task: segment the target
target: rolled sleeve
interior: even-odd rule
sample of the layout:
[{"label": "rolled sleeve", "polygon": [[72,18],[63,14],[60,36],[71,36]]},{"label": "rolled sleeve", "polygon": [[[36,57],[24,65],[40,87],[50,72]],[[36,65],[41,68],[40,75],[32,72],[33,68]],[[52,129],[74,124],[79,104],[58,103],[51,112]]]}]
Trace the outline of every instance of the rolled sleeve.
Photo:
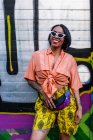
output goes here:
[{"label": "rolled sleeve", "polygon": [[78,71],[77,63],[76,62],[74,58],[73,61],[71,68],[70,75],[70,83],[71,89],[72,89],[74,93],[80,89],[81,87],[82,89],[82,83],[81,83]]},{"label": "rolled sleeve", "polygon": [[35,62],[34,55],[33,53],[29,63],[28,67],[25,73],[24,78],[26,80],[31,80],[35,81],[36,77],[35,79]]}]

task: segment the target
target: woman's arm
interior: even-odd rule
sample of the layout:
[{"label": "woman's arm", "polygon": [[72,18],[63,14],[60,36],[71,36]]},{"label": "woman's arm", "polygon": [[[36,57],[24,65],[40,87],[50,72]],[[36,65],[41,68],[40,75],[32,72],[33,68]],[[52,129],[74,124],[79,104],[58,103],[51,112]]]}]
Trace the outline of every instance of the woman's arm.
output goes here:
[{"label": "woman's arm", "polygon": [[37,91],[41,93],[42,91],[42,89],[40,85],[35,81],[28,80],[28,84]]},{"label": "woman's arm", "polygon": [[80,99],[79,90],[75,92],[75,96],[77,105],[77,109],[75,119],[75,121],[77,124],[80,123],[80,122],[82,118],[82,107]]},{"label": "woman's arm", "polygon": [[76,97],[77,106],[78,108],[82,107],[80,99],[79,90],[75,92],[75,99]]},{"label": "woman's arm", "polygon": [[28,80],[28,84],[37,91],[42,94],[46,103],[46,105],[51,107],[52,108],[50,109],[55,108],[55,106],[51,97],[50,99],[44,92],[41,86],[35,81]]}]

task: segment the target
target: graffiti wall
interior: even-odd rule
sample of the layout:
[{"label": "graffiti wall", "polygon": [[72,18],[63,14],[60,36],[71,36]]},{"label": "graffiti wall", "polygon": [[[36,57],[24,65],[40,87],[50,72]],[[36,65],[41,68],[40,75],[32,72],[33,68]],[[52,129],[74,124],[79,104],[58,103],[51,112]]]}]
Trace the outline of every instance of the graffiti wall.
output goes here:
[{"label": "graffiti wall", "polygon": [[[53,25],[62,23],[66,25],[69,29],[71,33],[72,37],[72,43],[68,51],[74,56],[77,62],[80,78],[83,84],[83,88],[80,91],[80,95],[83,108],[83,119],[78,130],[77,134],[70,139],[75,140],[83,140],[84,138],[87,140],[92,140],[93,134],[93,125],[92,121],[93,117],[92,95],[93,89],[92,75],[93,69],[93,43],[92,39],[93,31],[91,30],[93,13],[92,8],[93,4],[92,1],[86,0],[69,0],[71,1],[65,0],[66,1],[60,0],[16,0],[0,0],[0,113],[0,134],[1,140],[10,140],[8,139],[17,140],[18,138],[21,140],[28,140],[31,134],[31,130],[33,122],[34,114],[33,116],[34,110],[34,104],[37,97],[37,92],[28,85],[24,78],[24,74],[28,65],[30,59],[33,52],[37,50],[41,50],[49,47],[47,39],[50,29]],[[47,135],[47,140],[58,139],[57,125],[55,128],[51,130],[48,136]],[[15,122],[19,122],[16,125]],[[24,125],[23,123],[22,119],[24,121]],[[5,122],[5,124],[1,122]]]}]

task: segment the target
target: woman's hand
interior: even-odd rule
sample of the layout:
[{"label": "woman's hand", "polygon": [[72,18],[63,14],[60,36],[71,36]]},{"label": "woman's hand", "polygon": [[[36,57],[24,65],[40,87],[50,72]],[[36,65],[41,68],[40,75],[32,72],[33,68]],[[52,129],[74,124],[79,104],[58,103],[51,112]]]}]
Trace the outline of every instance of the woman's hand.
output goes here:
[{"label": "woman's hand", "polygon": [[75,115],[75,123],[78,124],[79,124],[82,118],[82,106],[80,105],[78,105],[78,108]]},{"label": "woman's hand", "polygon": [[56,107],[53,101],[54,98],[53,97],[49,98],[44,92],[41,88],[40,94],[41,93],[43,95],[45,103],[46,103],[47,107],[52,109],[56,108]]},{"label": "woman's hand", "polygon": [[28,84],[33,88],[42,94],[44,98],[45,104],[46,102],[47,107],[50,107],[51,109],[56,108],[53,102],[53,97],[49,98],[44,92],[41,86],[35,81],[28,80]]}]

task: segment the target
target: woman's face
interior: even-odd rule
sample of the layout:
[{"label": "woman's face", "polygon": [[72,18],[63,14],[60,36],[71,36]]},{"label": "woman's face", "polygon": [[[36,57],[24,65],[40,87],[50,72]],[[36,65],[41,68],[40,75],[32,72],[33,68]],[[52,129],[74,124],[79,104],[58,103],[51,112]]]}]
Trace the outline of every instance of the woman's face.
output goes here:
[{"label": "woman's face", "polygon": [[56,48],[61,47],[64,42],[64,37],[65,37],[63,29],[59,26],[56,26],[51,32],[50,40],[51,44],[51,47],[55,47]]}]

